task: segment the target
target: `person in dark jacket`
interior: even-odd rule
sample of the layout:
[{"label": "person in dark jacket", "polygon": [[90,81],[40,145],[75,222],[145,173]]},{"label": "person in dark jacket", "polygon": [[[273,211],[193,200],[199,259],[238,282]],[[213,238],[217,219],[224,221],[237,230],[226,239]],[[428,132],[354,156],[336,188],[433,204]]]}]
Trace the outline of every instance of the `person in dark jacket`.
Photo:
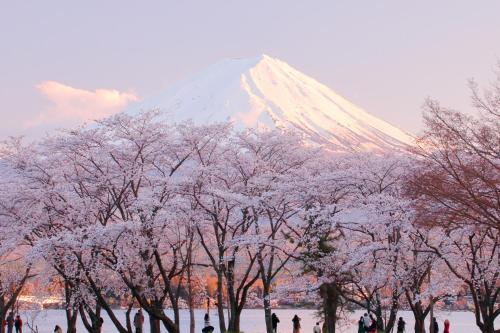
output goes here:
[{"label": "person in dark jacket", "polygon": [[14,325],[15,320],[14,313],[11,311],[8,316],[6,320],[7,324],[7,333],[12,333]]},{"label": "person in dark jacket", "polygon": [[434,333],[438,333],[439,331],[439,326],[437,321],[435,317],[433,319],[433,323]]},{"label": "person in dark jacket", "polygon": [[204,324],[205,328],[206,326],[210,326],[210,318],[208,313],[205,313],[204,318]]},{"label": "person in dark jacket", "polygon": [[16,333],[22,333],[22,329],[23,323],[21,318],[20,315],[17,315],[15,320],[14,324],[16,331]]},{"label": "person in dark jacket", "polygon": [[405,328],[406,322],[402,319],[404,318],[400,317],[399,318],[397,325],[397,333],[403,333],[405,332]]},{"label": "person in dark jacket", "polygon": [[365,329],[364,320],[363,316],[361,316],[359,321],[358,322],[358,333],[365,333]]},{"label": "person in dark jacket", "polygon": [[135,328],[135,332],[137,333],[141,333],[143,332],[144,316],[142,312],[142,309],[139,309],[136,313],[134,317],[133,322]]},{"label": "person in dark jacket", "polygon": [[301,328],[300,324],[301,318],[296,315],[295,314],[292,320],[293,324],[293,333],[300,333],[300,328]]},{"label": "person in dark jacket", "polygon": [[277,326],[280,321],[276,314],[274,313],[272,313],[271,319],[273,332],[276,333],[277,333]]}]

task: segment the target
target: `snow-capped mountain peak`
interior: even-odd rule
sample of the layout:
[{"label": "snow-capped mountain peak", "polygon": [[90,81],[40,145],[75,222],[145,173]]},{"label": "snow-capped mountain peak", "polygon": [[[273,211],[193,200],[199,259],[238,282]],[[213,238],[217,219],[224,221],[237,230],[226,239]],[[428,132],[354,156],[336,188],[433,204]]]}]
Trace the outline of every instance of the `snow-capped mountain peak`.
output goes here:
[{"label": "snow-capped mountain peak", "polygon": [[370,114],[346,100],[331,89],[292,67],[285,62],[265,55],[250,58],[225,59],[188,79],[181,81],[163,93],[145,101],[140,105],[140,109],[158,108],[176,120],[192,119],[196,122],[203,123],[230,120],[234,122],[236,127],[256,127],[279,128],[298,130],[311,142],[327,145],[333,150],[341,151],[403,149],[413,143],[413,138],[405,132]]}]

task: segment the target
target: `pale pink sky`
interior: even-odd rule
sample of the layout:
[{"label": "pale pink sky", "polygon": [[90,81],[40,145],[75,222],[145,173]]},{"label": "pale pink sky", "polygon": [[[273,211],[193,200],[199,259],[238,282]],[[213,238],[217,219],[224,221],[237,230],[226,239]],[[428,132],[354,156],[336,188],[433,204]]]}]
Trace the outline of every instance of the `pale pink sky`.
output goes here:
[{"label": "pale pink sky", "polygon": [[250,1],[86,1],[3,1],[0,10],[0,137],[24,134],[34,137],[56,127],[74,125],[86,119],[105,116],[121,110],[129,103],[145,98],[223,58],[253,56],[264,53],[281,59],[332,88],[366,110],[409,132],[417,133],[421,128],[421,105],[426,97],[433,96],[453,107],[469,108],[466,78],[473,77],[486,84],[493,79],[492,70],[500,56],[500,1],[494,1],[331,1],[254,0]]}]

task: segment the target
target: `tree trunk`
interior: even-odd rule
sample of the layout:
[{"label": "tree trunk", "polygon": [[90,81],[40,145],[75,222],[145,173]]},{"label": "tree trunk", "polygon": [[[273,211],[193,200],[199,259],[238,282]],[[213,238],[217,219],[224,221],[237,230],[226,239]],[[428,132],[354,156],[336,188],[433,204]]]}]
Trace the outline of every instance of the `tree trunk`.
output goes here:
[{"label": "tree trunk", "polygon": [[377,299],[375,313],[377,329],[377,331],[379,330],[383,330],[385,331],[383,316],[382,309],[381,305],[378,299],[377,297]]},{"label": "tree trunk", "polygon": [[[80,306],[79,311],[81,319],[86,329],[90,333],[101,333],[102,329],[101,314],[101,306],[96,302],[96,307],[94,312],[88,307]],[[87,313],[88,315],[89,318],[87,318]]]},{"label": "tree trunk", "polygon": [[5,296],[3,295],[1,296],[0,297],[0,324],[0,333],[5,333],[6,329],[6,325],[4,326],[3,324],[6,317],[7,313],[9,309],[7,308],[6,307]]},{"label": "tree trunk", "polygon": [[270,298],[270,288],[269,284],[265,283],[263,287],[263,299],[264,309],[265,319],[266,329],[267,333],[273,333],[272,321],[271,316],[272,318],[272,312]]},{"label": "tree trunk", "polygon": [[320,288],[320,295],[323,301],[323,310],[325,323],[326,333],[335,333],[337,317],[337,311],[340,301],[340,296],[338,288],[334,283],[324,283]]},{"label": "tree trunk", "polygon": [[6,315],[5,317],[5,313],[6,314],[4,310],[3,312],[3,308],[0,312],[0,323],[3,323],[0,326],[0,333],[5,333],[6,325],[3,325]]},{"label": "tree trunk", "polygon": [[219,321],[219,325],[220,331],[221,333],[226,332],[225,318],[224,309],[223,294],[223,290],[222,286],[223,282],[222,272],[218,270],[217,275],[217,306]]},{"label": "tree trunk", "polygon": [[76,324],[78,316],[78,312],[76,310],[69,308],[71,309],[66,309],[67,332],[68,333],[76,333]]},{"label": "tree trunk", "polygon": [[191,333],[195,333],[195,322],[194,307],[193,290],[192,281],[191,270],[192,252],[191,245],[193,241],[191,237],[190,241],[190,245],[188,251],[189,251],[188,255],[187,272],[188,296],[189,316],[190,320],[189,331]]},{"label": "tree trunk", "polygon": [[238,306],[235,294],[234,285],[234,267],[235,263],[234,259],[228,261],[227,265],[226,278],[227,298],[229,302],[229,306],[230,314],[228,322],[228,332],[235,333],[239,333],[239,319],[237,314],[238,310]]},{"label": "tree trunk", "polygon": [[494,327],[494,321],[489,318],[488,319],[490,320],[485,320],[483,326],[483,327],[481,330],[482,333],[499,333],[500,331],[500,330],[495,330]]},{"label": "tree trunk", "polygon": [[174,313],[174,323],[177,331],[179,330],[180,324],[180,316],[178,304],[178,299],[176,299],[175,302],[172,303],[172,309]]},{"label": "tree trunk", "polygon": [[[162,303],[157,300],[152,302],[153,303],[152,307],[146,309],[150,317],[150,323],[153,321],[156,325],[160,326],[160,323],[162,323],[169,333],[179,333],[179,325],[172,321],[169,317],[165,315]],[[158,331],[154,331],[154,333],[160,333],[159,329]],[[156,320],[158,323],[156,324]],[[177,313],[178,316],[178,310]]]},{"label": "tree trunk", "polygon": [[64,282],[65,298],[65,310],[67,326],[67,333],[76,333],[76,322],[78,314],[78,310],[73,308],[72,303],[72,288],[69,282],[65,280]]},{"label": "tree trunk", "polygon": [[[123,333],[130,333],[131,331],[130,327],[123,327],[123,326],[116,316],[113,310],[102,293],[100,288],[96,284],[89,272],[85,270],[85,276],[94,295],[97,303],[99,303],[100,307],[105,310],[108,316],[118,332]],[[77,259],[82,267],[84,266],[80,256],[76,256]]]},{"label": "tree trunk", "polygon": [[386,333],[390,333],[392,332],[397,319],[397,316],[398,306],[393,306],[390,311],[389,318],[386,324],[384,332]]},{"label": "tree trunk", "polygon": [[190,325],[189,330],[190,328],[190,333],[195,333],[195,317],[194,308],[192,307],[189,308],[190,321]]},{"label": "tree trunk", "polygon": [[415,315],[415,325],[414,327],[415,333],[424,333],[426,332],[425,327],[425,317]]},{"label": "tree trunk", "polygon": [[241,311],[237,309],[236,308],[234,312],[232,311],[231,317],[229,321],[228,328],[228,332],[235,333],[240,333],[240,321]]},{"label": "tree trunk", "polygon": [[126,320],[126,326],[128,331],[131,332],[132,332],[132,325],[130,317],[131,312],[133,307],[133,303],[130,303],[127,308],[127,310],[125,314]]},{"label": "tree trunk", "polygon": [[153,317],[155,316],[149,315],[150,329],[150,333],[160,333],[160,320],[159,320]]},{"label": "tree trunk", "polygon": [[489,287],[486,283],[483,282],[483,288],[474,288],[474,284],[468,282],[469,289],[471,293],[474,303],[474,312],[476,321],[476,325],[478,326],[482,333],[500,333],[500,330],[494,330],[495,313],[496,309],[494,305],[496,302],[497,298],[496,294],[499,293],[498,287],[494,286],[493,288]]},{"label": "tree trunk", "polygon": [[495,330],[494,325],[494,318],[493,316],[489,316],[485,318],[484,318],[482,323],[480,324],[482,325],[478,325],[482,333],[500,333],[500,329]]}]

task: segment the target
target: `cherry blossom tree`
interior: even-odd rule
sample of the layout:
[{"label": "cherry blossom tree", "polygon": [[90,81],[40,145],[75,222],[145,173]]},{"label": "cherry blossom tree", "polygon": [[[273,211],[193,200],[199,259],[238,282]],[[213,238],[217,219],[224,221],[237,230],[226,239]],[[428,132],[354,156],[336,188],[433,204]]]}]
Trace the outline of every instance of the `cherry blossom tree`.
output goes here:
[{"label": "cherry blossom tree", "polygon": [[[236,160],[241,152],[237,144],[227,134],[209,147],[203,152],[198,148],[196,154],[198,167],[194,172],[193,181],[186,183],[185,192],[190,196],[192,203],[200,213],[196,229],[201,246],[217,279],[217,304],[219,319],[219,326],[221,331],[239,332],[241,311],[243,311],[249,290],[258,278],[258,271],[256,263],[256,254],[251,250],[250,245],[240,242],[241,238],[252,228],[253,219],[247,206],[241,204],[240,189],[244,186],[238,171],[232,166],[232,161]],[[229,311],[228,325],[226,327],[224,311],[224,293],[226,293]]]},{"label": "cherry blossom tree", "polygon": [[474,303],[474,313],[477,325],[483,333],[498,333],[500,330],[494,328],[495,319],[500,315],[500,310],[498,303],[500,292],[500,282],[499,278],[500,272],[500,234],[496,228],[485,228],[479,229],[472,225],[471,226],[449,230],[440,229],[437,237],[427,240],[426,243],[445,264],[453,276],[468,287]]},{"label": "cherry blossom tree", "polygon": [[471,80],[472,104],[475,110],[475,115],[470,115],[443,107],[435,100],[427,100],[424,111],[425,131],[415,152],[421,157],[420,166],[410,182],[409,192],[420,199],[419,219],[421,223],[453,227],[472,224],[500,229],[499,208],[500,188],[500,73],[490,89],[481,94],[475,83]]},{"label": "cherry blossom tree", "polygon": [[[401,266],[404,261],[405,247],[408,243],[408,233],[411,232],[412,212],[411,203],[402,197],[402,180],[405,175],[409,157],[401,155],[389,155],[379,156],[368,154],[360,154],[349,159],[354,158],[356,162],[351,162],[352,167],[349,177],[349,183],[352,188],[349,200],[344,209],[336,217],[336,221],[350,242],[345,248],[346,263],[341,270],[350,276],[349,287],[343,289],[343,296],[351,302],[363,307],[376,315],[378,327],[386,332],[390,332],[394,326],[399,305],[399,299],[403,292],[400,284],[403,270]],[[386,311],[389,315],[387,321],[384,321]]]},{"label": "cherry blossom tree", "polygon": [[408,183],[407,194],[416,202],[417,221],[419,225],[432,227],[439,236],[426,240],[426,244],[431,247],[437,256],[445,262],[451,274],[467,285],[474,302],[474,312],[478,327],[484,332],[494,332],[494,320],[500,311],[494,304],[498,299],[499,272],[498,231],[500,227],[499,212],[500,154],[500,75],[490,88],[482,93],[475,82],[471,81],[472,103],[475,113],[471,115],[443,107],[437,101],[428,100],[425,106],[425,131],[415,152],[420,158]]},{"label": "cherry blossom tree", "polygon": [[303,207],[298,215],[304,225],[311,230],[303,236],[303,245],[300,250],[299,260],[303,263],[303,270],[306,275],[313,277],[305,284],[308,292],[315,290],[319,295],[322,304],[321,311],[325,321],[324,328],[326,332],[335,333],[339,315],[344,304],[341,294],[350,278],[349,274],[345,274],[341,268],[347,264],[346,249],[351,247],[349,241],[343,231],[335,222],[335,218],[349,202],[352,190],[349,176],[352,166],[345,156],[333,156],[325,155],[325,159],[320,160],[316,165],[310,167],[310,172],[306,186],[301,187],[300,199],[303,203]]},{"label": "cherry blossom tree", "polygon": [[[23,211],[24,202],[17,200],[15,193],[25,191],[14,170],[5,160],[0,160],[0,185],[3,189],[0,193],[0,322],[4,322],[9,312],[13,311],[18,298],[28,280],[37,275],[32,266],[37,263],[26,255],[30,246],[27,240],[33,231],[31,226],[26,224],[22,223],[22,217],[26,212]],[[0,332],[3,333],[5,329],[5,325],[0,325]],[[8,150],[2,149],[2,157]]]},{"label": "cherry blossom tree", "polygon": [[239,149],[232,162],[232,166],[243,185],[240,191],[241,198],[237,199],[243,210],[247,211],[252,221],[252,226],[240,239],[239,244],[249,244],[255,253],[262,289],[262,298],[264,309],[267,333],[273,333],[271,317],[271,300],[272,284],[292,258],[297,255],[303,239],[310,226],[304,226],[296,216],[302,207],[303,203],[298,195],[308,178],[308,166],[313,160],[313,152],[305,148],[303,142],[293,134],[274,131],[263,132],[248,130],[237,135],[235,145]]},{"label": "cherry blossom tree", "polygon": [[[288,286],[289,293],[315,294],[315,301],[320,300],[326,333],[334,333],[343,307],[350,302],[376,315],[378,327],[388,333],[393,329],[399,308],[409,306],[416,319],[415,332],[424,332],[423,323],[436,301],[466,285],[473,296],[477,324],[484,333],[495,333],[493,324],[500,311],[495,306],[499,294],[498,209],[496,199],[497,178],[495,147],[492,143],[496,100],[491,95],[481,98],[476,92],[475,103],[489,118],[488,130],[464,116],[429,105],[428,131],[417,155],[377,155],[366,153],[333,154],[319,147],[310,147],[292,133],[264,130],[236,131],[227,123],[202,126],[166,123],[153,111],[133,116],[121,114],[28,144],[15,139],[3,145],[0,168],[3,190],[0,198],[0,318],[11,308],[27,279],[34,275],[33,264],[42,261],[39,274],[60,281],[65,296],[68,333],[74,333],[79,316],[88,332],[102,332],[101,314],[105,311],[119,333],[132,333],[131,310],[136,305],[148,312],[152,333],[160,332],[161,324],[169,333],[179,333],[181,305],[185,296],[191,319],[190,332],[194,332],[194,308],[198,300],[200,274],[212,276],[216,281],[215,293],[220,332],[240,332],[240,317],[249,300],[261,298],[268,333],[272,332],[271,315],[274,294],[280,293],[276,285],[301,273],[304,287]],[[128,309],[123,318],[114,310],[118,304]],[[17,233],[9,232],[15,226]]]}]

